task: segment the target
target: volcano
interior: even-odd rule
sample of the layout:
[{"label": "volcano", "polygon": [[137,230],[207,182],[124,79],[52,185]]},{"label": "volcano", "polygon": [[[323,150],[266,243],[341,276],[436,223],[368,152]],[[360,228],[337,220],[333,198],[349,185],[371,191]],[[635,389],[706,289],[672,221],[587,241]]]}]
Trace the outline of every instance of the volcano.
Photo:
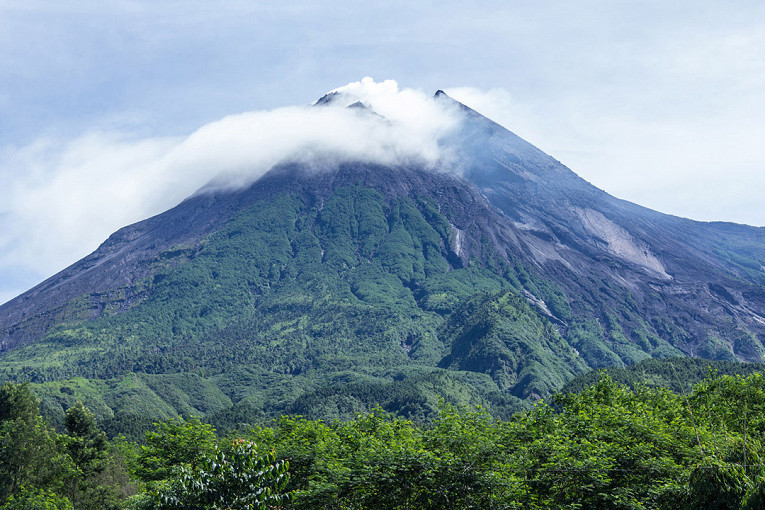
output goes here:
[{"label": "volcano", "polygon": [[[555,391],[572,378],[594,368],[630,365],[646,358],[684,356],[723,360],[763,361],[765,346],[765,229],[727,223],[703,223],[663,214],[610,196],[516,135],[438,90],[431,101],[459,111],[459,125],[438,140],[450,157],[443,166],[414,162],[390,164],[338,159],[283,161],[244,189],[207,187],[166,212],[117,231],[89,256],[0,307],[0,373],[4,379],[36,382],[46,410],[56,417],[75,399],[86,400],[102,420],[156,419],[182,413],[240,422],[290,412],[325,418],[342,417],[377,404],[401,415],[424,419],[437,407],[438,394],[448,401],[482,403],[503,416]],[[350,107],[377,116],[372,106],[335,92],[320,99],[313,108]]]}]

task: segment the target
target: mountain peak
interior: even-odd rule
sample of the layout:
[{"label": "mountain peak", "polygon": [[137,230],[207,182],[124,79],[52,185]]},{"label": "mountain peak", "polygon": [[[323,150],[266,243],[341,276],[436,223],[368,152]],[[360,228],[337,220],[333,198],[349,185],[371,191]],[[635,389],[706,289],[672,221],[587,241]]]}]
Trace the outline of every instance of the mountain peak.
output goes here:
[{"label": "mountain peak", "polygon": [[[615,198],[594,187],[538,148],[439,90],[433,97],[398,93],[394,82],[364,82],[323,95],[314,105],[339,109],[328,115],[364,128],[354,144],[382,134],[382,153],[396,152],[385,136],[397,135],[416,147],[424,138],[438,144],[440,158],[374,159],[361,151],[318,157],[310,149],[300,158],[282,160],[254,182],[197,194],[169,211],[118,231],[94,253],[0,308],[0,372],[16,378],[113,377],[129,371],[200,370],[224,373],[234,369],[263,371],[256,384],[303,379],[312,389],[321,383],[317,375],[345,371],[390,378],[396,369],[408,374],[439,370],[478,373],[500,395],[515,398],[545,396],[585,369],[634,363],[648,357],[686,356],[757,361],[765,359],[765,277],[761,270],[765,231],[744,227],[734,229],[667,216]],[[410,137],[412,130],[392,131],[424,112],[437,116],[446,111],[450,130],[432,129],[439,139]],[[367,109],[391,119],[349,112],[346,107]],[[55,352],[48,362],[35,358],[40,352]],[[314,119],[328,110],[308,109]]]}]

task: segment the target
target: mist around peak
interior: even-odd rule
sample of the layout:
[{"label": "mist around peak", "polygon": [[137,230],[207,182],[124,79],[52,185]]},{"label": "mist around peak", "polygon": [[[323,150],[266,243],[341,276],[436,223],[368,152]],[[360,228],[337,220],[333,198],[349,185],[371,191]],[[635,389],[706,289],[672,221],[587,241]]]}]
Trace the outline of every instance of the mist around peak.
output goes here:
[{"label": "mist around peak", "polygon": [[445,168],[450,155],[440,142],[447,133],[455,132],[463,116],[456,105],[434,100],[429,94],[413,89],[400,89],[394,79],[377,82],[368,77],[331,91],[309,106],[286,107],[264,112],[260,111],[231,116],[205,126],[194,133],[179,148],[179,152],[193,157],[184,163],[188,168],[216,168],[220,170],[210,177],[214,183],[204,189],[225,188],[239,188],[249,185],[276,164],[283,162],[299,162],[320,169],[341,161],[356,161],[390,165],[416,164],[428,168]]},{"label": "mist around peak", "polygon": [[186,136],[146,136],[96,129],[71,139],[43,138],[25,146],[0,148],[0,177],[5,183],[0,192],[0,274],[23,271],[43,278],[63,268],[96,248],[110,233],[123,226],[164,211],[201,189],[233,189],[251,184],[280,161],[309,162],[318,169],[344,159],[390,165],[416,164],[427,168],[445,168],[450,155],[438,141],[458,127],[462,114],[454,103],[434,100],[430,93],[401,87],[393,80],[378,82],[368,77],[328,92],[335,99],[324,104],[290,106],[235,114],[207,124]]}]

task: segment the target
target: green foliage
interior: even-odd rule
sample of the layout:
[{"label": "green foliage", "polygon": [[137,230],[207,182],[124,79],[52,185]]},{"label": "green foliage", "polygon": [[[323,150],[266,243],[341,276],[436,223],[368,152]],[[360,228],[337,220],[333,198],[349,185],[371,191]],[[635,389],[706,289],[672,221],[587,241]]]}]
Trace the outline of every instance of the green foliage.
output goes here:
[{"label": "green foliage", "polygon": [[[637,384],[632,387],[615,382],[603,372],[596,382],[580,391],[556,395],[554,406],[543,402],[500,421],[482,408],[437,402],[430,423],[420,424],[392,415],[379,408],[354,415],[351,420],[327,422],[285,415],[270,426],[255,426],[230,435],[233,440],[219,440],[211,426],[196,419],[173,419],[157,424],[146,435],[146,445],[140,446],[121,439],[107,445],[91,411],[77,403],[66,412],[67,435],[58,435],[43,424],[28,386],[7,384],[0,388],[2,447],[9,448],[9,439],[25,446],[30,463],[10,465],[8,457],[2,457],[4,493],[0,508],[109,509],[127,506],[138,509],[184,508],[387,509],[451,509],[632,508],[637,509],[762,508],[765,473],[762,458],[764,440],[765,386],[761,372],[743,376],[711,376],[695,385],[687,395]],[[69,466],[68,471],[42,472],[43,462]],[[334,379],[350,385],[357,376],[347,372]],[[230,384],[246,380],[247,373],[231,374]],[[17,469],[18,480],[14,486],[10,469]],[[5,428],[8,423],[25,424],[15,428]]]},{"label": "green foliage", "polygon": [[451,342],[451,354],[444,359],[443,366],[488,373],[500,388],[519,398],[539,398],[551,394],[573,376],[586,370],[586,365],[560,335],[556,327],[533,310],[532,306],[522,297],[511,290],[496,294],[480,295],[472,299],[447,319],[440,331],[440,336]]},{"label": "green foliage", "polygon": [[215,431],[212,426],[203,423],[197,418],[185,419],[173,419],[160,423],[155,423],[155,430],[146,432],[146,445],[142,446],[137,459],[138,466],[136,474],[140,480],[148,482],[169,479],[174,469],[179,466],[186,466],[193,470],[209,454],[215,449],[216,443]]},{"label": "green foliage", "polygon": [[23,487],[17,495],[11,495],[6,501],[4,505],[0,506],[0,510],[73,510],[73,505],[66,497],[60,496],[50,490],[34,489],[29,490]]},{"label": "green foliage", "polygon": [[[643,385],[655,388],[667,388],[677,393],[687,393],[691,391],[694,385],[713,375],[740,375],[745,376],[761,371],[765,368],[762,364],[707,360],[682,357],[676,357],[665,359],[648,359],[627,367],[612,367],[602,370],[614,381],[634,388]],[[590,371],[567,382],[561,389],[561,393],[580,392],[598,381],[601,376],[601,371]]]},{"label": "green foliage", "polygon": [[211,452],[202,456],[198,463],[190,467],[182,467],[175,477],[168,483],[137,499],[136,508],[163,509],[234,509],[238,510],[253,509],[264,510],[282,505],[288,498],[285,488],[289,478],[287,474],[288,465],[287,461],[277,461],[273,452],[263,454],[258,451],[254,443],[240,439],[234,441],[230,447],[224,451],[215,446]]},{"label": "green foliage", "polygon": [[[120,497],[118,493],[120,486],[125,484],[125,479],[120,484],[116,479],[109,484],[101,483],[112,474],[114,469],[120,470],[119,464],[110,463],[110,454],[106,434],[98,427],[94,415],[81,402],[77,402],[74,406],[67,410],[65,417],[66,435],[60,436],[60,442],[72,461],[74,469],[65,482],[63,491],[78,509],[106,510],[119,508]],[[107,468],[112,468],[107,474]]]},{"label": "green foliage", "polygon": [[80,402],[78,402],[66,412],[65,424],[67,432],[67,437],[65,444],[67,450],[77,469],[85,476],[91,476],[103,470],[107,457],[107,445],[106,434],[98,428],[94,415]]},{"label": "green foliage", "polygon": [[741,508],[744,510],[761,510],[765,509],[765,480],[761,477],[754,481],[754,487],[747,493],[742,502]]},{"label": "green foliage", "polygon": [[633,391],[615,384],[606,376],[579,395],[567,395],[559,397],[559,404],[563,406],[563,412],[552,419],[550,424],[558,429],[554,435],[558,438],[545,453],[547,439],[531,445],[532,450],[540,449],[536,455],[544,461],[533,467],[537,469],[556,466],[567,474],[546,473],[535,480],[539,488],[550,494],[554,504],[563,506],[580,503],[587,507],[598,508],[621,507],[636,508],[648,501],[655,505],[675,489],[677,474],[690,464],[699,461],[694,427],[684,412],[681,400],[670,392],[643,388]]},{"label": "green foliage", "polygon": [[330,379],[327,384],[299,396],[287,410],[289,414],[302,415],[309,418],[346,421],[352,419],[357,413],[370,411],[377,406],[394,415],[418,422],[427,422],[437,417],[439,410],[439,401],[443,399],[452,404],[461,406],[484,405],[496,414],[509,416],[512,412],[526,408],[526,404],[518,398],[501,391],[488,375],[448,370],[437,370],[407,371],[401,370],[387,375],[393,376],[392,382],[386,377],[375,378],[346,373]]},{"label": "green foliage", "polygon": [[6,383],[0,389],[0,497],[1,508],[48,508],[65,509],[73,507],[84,510],[105,510],[118,508],[121,495],[129,485],[129,479],[117,476],[123,468],[119,458],[110,454],[105,434],[97,427],[94,415],[80,403],[69,409],[66,414],[67,435],[59,435],[45,423],[39,413],[39,402],[33,397],[28,384],[18,385]]},{"label": "green foliage", "polygon": [[[750,414],[746,436],[741,423],[709,421],[704,410],[720,407],[735,408],[743,401],[722,391],[709,391],[708,386],[731,386],[725,377],[702,384],[688,400],[666,390],[641,387],[632,390],[604,377],[581,393],[559,396],[560,413],[540,402],[532,411],[517,414],[509,421],[497,421],[481,410],[461,410],[444,404],[430,426],[421,427],[378,411],[347,422],[330,424],[296,418],[282,418],[274,429],[257,429],[252,432],[253,439],[272,443],[281,458],[290,458],[292,472],[293,508],[615,508],[739,508],[744,500],[756,503],[762,467],[759,457],[761,435],[756,428],[759,413]],[[737,381],[755,394],[757,378]],[[749,398],[752,409],[757,398]]]},{"label": "green foliage", "polygon": [[46,424],[38,414],[39,404],[27,384],[15,385],[11,383],[4,383],[0,389],[0,503],[7,501],[11,496],[18,496],[25,487],[34,487],[42,489],[57,489],[61,487],[63,478],[72,471],[72,461],[58,449],[56,433]]},{"label": "green foliage", "polygon": [[689,509],[703,508],[713,510],[732,510],[741,508],[743,499],[752,485],[742,466],[735,465],[714,463],[707,465],[699,466],[692,471],[689,478],[685,507]]},{"label": "green foliage", "polygon": [[39,407],[39,403],[30,389],[29,384],[16,385],[11,383],[4,383],[0,389],[0,422],[20,420],[27,423],[34,421],[38,413]]}]

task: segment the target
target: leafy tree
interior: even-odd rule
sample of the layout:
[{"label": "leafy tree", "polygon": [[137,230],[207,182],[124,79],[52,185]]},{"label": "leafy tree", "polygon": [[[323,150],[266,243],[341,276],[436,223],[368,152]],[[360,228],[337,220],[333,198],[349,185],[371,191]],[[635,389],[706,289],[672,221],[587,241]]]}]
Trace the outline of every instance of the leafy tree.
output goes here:
[{"label": "leafy tree", "polygon": [[135,474],[143,481],[156,481],[166,479],[170,477],[175,467],[184,466],[195,469],[200,461],[207,455],[215,451],[216,438],[214,428],[210,425],[202,423],[198,418],[191,418],[186,420],[179,418],[155,424],[155,430],[146,433],[146,445],[142,447],[138,457],[138,467]]},{"label": "leafy tree", "polygon": [[[751,482],[741,466],[732,464],[713,463],[713,464],[699,466],[692,471],[689,479],[687,501],[685,507],[690,510],[700,508],[712,510],[732,510],[741,508],[743,499],[752,486]],[[754,502],[754,498],[750,498],[750,505]]]},{"label": "leafy tree", "polygon": [[512,424],[503,424],[495,420],[482,408],[460,409],[442,402],[439,415],[431,427],[427,427],[423,432],[425,446],[438,459],[432,478],[432,485],[429,491],[429,508],[503,508],[522,497],[520,478],[517,473],[518,456],[509,445],[516,442]]},{"label": "leafy tree", "polygon": [[4,383],[0,389],[0,421],[10,421],[18,419],[22,419],[26,422],[33,422],[39,411],[39,402],[31,392],[29,384],[22,384]]},{"label": "leafy tree", "polygon": [[0,502],[8,501],[11,496],[18,498],[25,487],[41,489],[56,489],[62,486],[63,477],[72,470],[71,459],[59,450],[56,440],[56,433],[39,417],[39,402],[30,391],[28,384],[20,384],[4,383],[0,389]]},{"label": "leafy tree", "polygon": [[182,466],[172,481],[152,491],[137,501],[138,508],[165,509],[207,509],[218,510],[229,509],[234,510],[267,509],[280,506],[289,499],[285,489],[288,482],[288,463],[284,461],[277,461],[273,452],[261,454],[254,443],[240,439],[234,441],[226,452],[215,446],[211,455],[205,455],[192,467]]},{"label": "leafy tree", "polygon": [[94,415],[79,401],[67,411],[65,417],[65,423],[67,434],[61,438],[66,450],[73,462],[76,472],[68,480],[67,484],[69,498],[79,510],[104,510],[112,508],[119,508],[119,497],[114,487],[108,484],[102,484],[99,478],[106,468],[109,461],[108,441],[104,432],[98,428]]},{"label": "leafy tree", "polygon": [[67,410],[65,417],[65,424],[67,432],[66,444],[67,450],[75,465],[85,477],[92,476],[103,470],[108,456],[108,445],[106,434],[97,427],[95,416],[79,400],[74,406]]},{"label": "leafy tree", "polygon": [[[530,472],[529,489],[541,503],[560,508],[634,508],[659,508],[677,492],[678,478],[688,466],[701,460],[696,444],[698,437],[679,397],[667,391],[639,388],[634,391],[615,383],[607,376],[603,376],[597,383],[580,394],[562,396],[558,401],[563,407],[560,413],[533,413],[524,418],[523,430],[527,437],[525,468]],[[702,441],[712,440],[708,432],[701,430]]]},{"label": "leafy tree", "polygon": [[0,506],[0,510],[73,510],[73,506],[70,500],[51,491],[47,490],[34,489],[28,490],[24,488],[16,495],[11,495],[4,505]]},{"label": "leafy tree", "polygon": [[759,478],[753,485],[753,486],[747,494],[742,502],[742,510],[765,510],[765,479]]},{"label": "leafy tree", "polygon": [[501,498],[510,499],[508,492],[518,487],[512,475],[505,481],[498,473],[502,452],[495,421],[482,411],[464,412],[443,405],[442,416],[433,427],[420,427],[409,421],[395,418],[378,409],[371,413],[357,415],[352,421],[330,424],[298,418],[283,417],[272,435],[263,429],[255,430],[254,436],[274,444],[279,458],[289,458],[292,472],[291,488],[295,491],[291,506],[302,509],[319,508],[409,509],[504,508],[495,502]]}]

